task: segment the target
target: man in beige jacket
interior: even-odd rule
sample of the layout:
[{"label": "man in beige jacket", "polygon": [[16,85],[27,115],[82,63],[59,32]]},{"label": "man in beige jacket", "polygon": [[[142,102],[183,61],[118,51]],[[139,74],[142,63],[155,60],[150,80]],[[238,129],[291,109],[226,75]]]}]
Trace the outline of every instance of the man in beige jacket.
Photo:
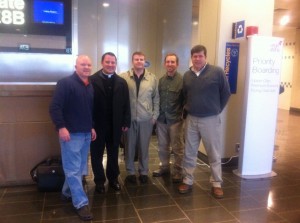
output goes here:
[{"label": "man in beige jacket", "polygon": [[158,81],[155,75],[145,69],[145,55],[141,52],[135,52],[132,56],[132,68],[126,72],[120,74],[120,76],[126,80],[129,90],[131,113],[131,126],[126,134],[125,159],[126,168],[128,175],[125,180],[136,184],[136,172],[134,164],[134,157],[137,148],[138,150],[138,167],[139,179],[141,183],[147,183],[148,177],[149,146],[153,128],[154,123],[155,124],[159,114],[159,104]]}]

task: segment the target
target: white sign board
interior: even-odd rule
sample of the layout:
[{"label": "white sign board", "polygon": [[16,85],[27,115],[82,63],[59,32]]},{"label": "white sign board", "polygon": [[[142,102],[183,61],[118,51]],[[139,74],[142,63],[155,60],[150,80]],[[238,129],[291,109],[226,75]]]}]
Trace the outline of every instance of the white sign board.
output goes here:
[{"label": "white sign board", "polygon": [[239,167],[234,172],[243,178],[260,178],[269,177],[275,175],[272,171],[273,153],[274,147],[277,112],[279,92],[281,67],[283,40],[282,38],[261,36],[250,36],[248,39],[248,55],[247,70],[245,86],[245,94],[243,111],[242,130],[242,135],[239,159]]}]

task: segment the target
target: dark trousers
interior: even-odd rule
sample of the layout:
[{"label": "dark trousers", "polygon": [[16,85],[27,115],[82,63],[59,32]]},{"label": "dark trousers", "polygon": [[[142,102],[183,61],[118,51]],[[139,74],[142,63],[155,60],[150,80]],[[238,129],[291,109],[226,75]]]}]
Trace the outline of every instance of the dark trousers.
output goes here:
[{"label": "dark trousers", "polygon": [[[119,168],[118,160],[119,144],[119,140],[118,142],[114,142],[112,135],[112,131],[111,133],[109,130],[110,134],[105,134],[103,137],[103,132],[97,132],[97,139],[91,143],[91,160],[92,168],[94,175],[94,182],[97,184],[104,184],[106,180],[106,178],[111,182],[117,179],[120,173]],[[106,149],[107,155],[106,172],[106,176],[105,178],[105,173],[103,163],[103,158],[105,147]]]}]

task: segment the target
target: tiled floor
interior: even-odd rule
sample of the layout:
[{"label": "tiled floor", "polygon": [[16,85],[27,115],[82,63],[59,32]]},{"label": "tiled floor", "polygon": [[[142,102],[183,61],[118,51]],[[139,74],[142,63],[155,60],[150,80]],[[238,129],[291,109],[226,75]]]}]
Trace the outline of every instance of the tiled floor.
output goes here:
[{"label": "tiled floor", "polygon": [[[125,184],[120,193],[116,193],[109,188],[105,195],[100,195],[94,192],[94,186],[91,175],[88,178],[88,182],[85,188],[88,193],[94,217],[93,222],[117,222],[132,223],[141,222],[204,223],[218,222],[227,223],[280,223],[300,223],[300,116],[290,114],[286,111],[279,111],[275,152],[276,160],[272,169],[279,175],[270,179],[252,180],[243,180],[232,173],[232,168],[223,168],[225,198],[221,200],[214,199],[210,194],[210,186],[208,182],[209,170],[207,166],[199,165],[195,174],[196,180],[192,193],[185,195],[178,194],[176,185],[171,182],[169,177],[159,178],[151,178],[147,185],[135,185]],[[45,193],[37,192],[35,185],[30,186],[0,188],[0,223],[51,223],[70,223],[81,222],[74,212],[71,204],[63,204],[60,200],[60,193]],[[152,138],[150,153],[150,167],[152,173],[159,163],[156,150],[156,137]],[[125,175],[124,165],[122,161],[120,181],[124,184]]]}]

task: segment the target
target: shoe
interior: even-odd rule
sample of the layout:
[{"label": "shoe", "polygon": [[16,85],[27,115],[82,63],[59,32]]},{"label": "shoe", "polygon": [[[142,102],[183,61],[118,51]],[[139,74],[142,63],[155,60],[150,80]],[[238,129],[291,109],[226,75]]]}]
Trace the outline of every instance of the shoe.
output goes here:
[{"label": "shoe", "polygon": [[183,174],[177,173],[176,173],[172,175],[172,182],[175,183],[181,183],[183,178],[182,175]]},{"label": "shoe", "polygon": [[116,191],[120,191],[121,190],[121,186],[119,182],[117,181],[119,180],[116,180],[111,182],[110,181],[109,186],[115,190]]},{"label": "shoe", "polygon": [[64,194],[61,194],[61,199],[62,201],[67,203],[68,202],[72,202],[72,197],[65,196]]},{"label": "shoe", "polygon": [[212,187],[212,188],[211,192],[213,196],[217,199],[222,199],[224,197],[224,193],[222,188],[220,187]]},{"label": "shoe", "polygon": [[106,193],[105,192],[105,188],[104,184],[96,184],[95,190],[99,193],[102,194]]},{"label": "shoe", "polygon": [[125,181],[127,181],[131,183],[136,183],[137,181],[136,176],[134,175],[128,175],[125,179]]},{"label": "shoe", "polygon": [[160,177],[164,175],[169,175],[170,173],[170,169],[168,168],[160,168],[158,169],[154,171],[153,170],[152,176],[155,177]]},{"label": "shoe", "polygon": [[148,181],[148,176],[146,175],[140,175],[139,178],[140,182],[143,184],[147,183]]},{"label": "shoe", "polygon": [[180,194],[184,194],[188,193],[192,191],[192,185],[189,185],[184,183],[182,184],[178,187],[178,191]]},{"label": "shoe", "polygon": [[76,212],[81,220],[86,221],[92,220],[93,218],[93,216],[88,207],[88,205],[85,205],[78,209],[76,209]]}]

